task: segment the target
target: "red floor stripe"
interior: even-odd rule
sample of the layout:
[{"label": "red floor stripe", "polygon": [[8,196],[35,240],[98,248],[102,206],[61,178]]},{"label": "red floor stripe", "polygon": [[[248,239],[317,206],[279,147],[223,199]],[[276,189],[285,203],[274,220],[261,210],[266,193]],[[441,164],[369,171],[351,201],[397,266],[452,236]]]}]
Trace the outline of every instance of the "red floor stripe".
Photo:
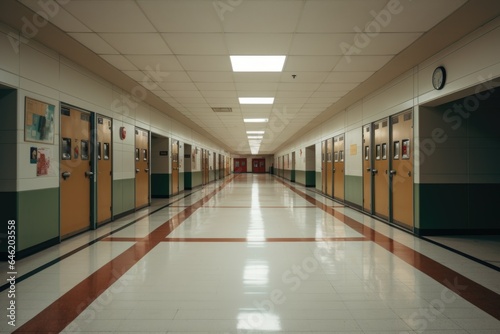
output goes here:
[{"label": "red floor stripe", "polygon": [[279,181],[284,185],[300,196],[341,221],[351,228],[377,244],[420,271],[426,274],[471,303],[499,320],[500,320],[500,295],[434,260],[380,233],[341,213],[299,190],[280,180]]},{"label": "red floor stripe", "polygon": [[[58,333],[62,331],[75,320],[78,315],[82,312],[97,298],[126,272],[156,246],[161,242],[165,240],[165,237],[181,224],[198,209],[206,203],[219,191],[235,178],[231,177],[215,190],[177,214],[132,246],[92,274],[74,287],[15,331],[13,333]],[[76,328],[71,328],[71,331],[79,330]]]}]

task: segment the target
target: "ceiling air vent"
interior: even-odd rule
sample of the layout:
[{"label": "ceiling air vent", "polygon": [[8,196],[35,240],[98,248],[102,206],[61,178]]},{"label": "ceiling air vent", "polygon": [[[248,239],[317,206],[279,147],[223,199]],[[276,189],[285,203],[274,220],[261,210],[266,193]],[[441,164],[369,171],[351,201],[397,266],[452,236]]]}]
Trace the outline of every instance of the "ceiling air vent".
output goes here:
[{"label": "ceiling air vent", "polygon": [[232,108],[228,107],[215,107],[217,108],[213,108],[211,109],[215,112],[232,112]]}]

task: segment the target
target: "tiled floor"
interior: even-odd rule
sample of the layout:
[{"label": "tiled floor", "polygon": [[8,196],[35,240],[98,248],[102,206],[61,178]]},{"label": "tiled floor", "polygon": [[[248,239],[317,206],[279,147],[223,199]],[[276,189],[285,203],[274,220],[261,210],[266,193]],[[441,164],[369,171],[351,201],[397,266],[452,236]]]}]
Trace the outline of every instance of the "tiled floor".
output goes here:
[{"label": "tiled floor", "polygon": [[[269,175],[246,174],[234,176],[167,200],[155,201],[153,206],[90,232],[85,233],[17,263],[18,279],[16,286],[16,328],[9,327],[5,315],[0,325],[1,332],[16,332],[145,333],[399,333],[500,333],[500,273],[492,269],[347,208],[301,186],[291,185]],[[7,291],[2,291],[0,309],[7,309]],[[7,264],[1,263],[1,269],[7,273]]]}]

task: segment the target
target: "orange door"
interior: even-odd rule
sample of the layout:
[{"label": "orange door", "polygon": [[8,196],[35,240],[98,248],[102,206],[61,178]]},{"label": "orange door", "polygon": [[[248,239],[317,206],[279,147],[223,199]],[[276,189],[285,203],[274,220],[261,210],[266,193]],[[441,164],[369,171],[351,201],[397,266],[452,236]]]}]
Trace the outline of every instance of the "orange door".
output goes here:
[{"label": "orange door", "polygon": [[371,214],[373,212],[372,205],[372,150],[372,135],[371,124],[370,124],[363,127],[363,154],[362,152],[363,160],[363,210]]},{"label": "orange door", "polygon": [[326,170],[327,172],[326,155],[326,141],[322,141],[321,146],[322,153],[321,157],[322,161],[321,169],[322,173],[322,192],[325,193],[327,192],[327,175]]},{"label": "orange door", "polygon": [[67,107],[61,107],[61,137],[60,178],[60,234],[61,238],[68,237],[81,231],[89,229],[91,222],[90,215],[91,185],[93,174],[91,169],[92,163],[91,159],[92,155],[90,148],[90,113],[85,112]]},{"label": "orange door", "polygon": [[391,155],[392,163],[392,168],[390,172],[392,188],[392,220],[396,223],[412,229],[414,225],[413,220],[413,133],[412,110],[396,115],[391,118],[392,134],[392,141],[391,145],[392,151]]},{"label": "orange door", "polygon": [[110,118],[99,116],[97,118],[97,223],[100,224],[110,221],[112,214],[112,137],[111,133],[112,129],[112,122]]},{"label": "orange door", "polygon": [[344,163],[345,158],[344,143],[344,135],[341,135],[334,138],[334,168],[333,166],[334,175],[333,198],[343,201],[344,199],[344,173],[345,175],[344,168],[345,170]]},{"label": "orange door", "polygon": [[172,140],[172,156],[171,154],[172,160],[172,185],[171,194],[174,195],[179,193],[179,142],[176,140]]},{"label": "orange door", "polygon": [[138,128],[135,129],[135,164],[136,168],[135,189],[136,194],[135,201],[135,205],[136,209],[149,205],[149,132]]},{"label": "orange door", "polygon": [[373,199],[374,205],[374,213],[379,216],[385,219],[389,219],[389,175],[388,177],[389,169],[389,146],[389,132],[388,119],[384,119],[374,123],[373,127],[374,135],[374,160],[373,177],[374,195]]},{"label": "orange door", "polygon": [[326,163],[326,172],[327,176],[326,183],[326,194],[329,196],[333,197],[333,138],[331,138],[326,141],[326,156],[327,154]]}]

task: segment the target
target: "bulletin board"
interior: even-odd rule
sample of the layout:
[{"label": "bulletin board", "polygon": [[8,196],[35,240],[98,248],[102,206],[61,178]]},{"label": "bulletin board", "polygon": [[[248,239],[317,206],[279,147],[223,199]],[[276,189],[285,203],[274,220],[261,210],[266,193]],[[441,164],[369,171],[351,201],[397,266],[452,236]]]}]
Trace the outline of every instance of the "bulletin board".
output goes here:
[{"label": "bulletin board", "polygon": [[25,141],[53,144],[54,142],[54,121],[55,105],[50,104],[27,97],[26,96],[25,103]]}]

